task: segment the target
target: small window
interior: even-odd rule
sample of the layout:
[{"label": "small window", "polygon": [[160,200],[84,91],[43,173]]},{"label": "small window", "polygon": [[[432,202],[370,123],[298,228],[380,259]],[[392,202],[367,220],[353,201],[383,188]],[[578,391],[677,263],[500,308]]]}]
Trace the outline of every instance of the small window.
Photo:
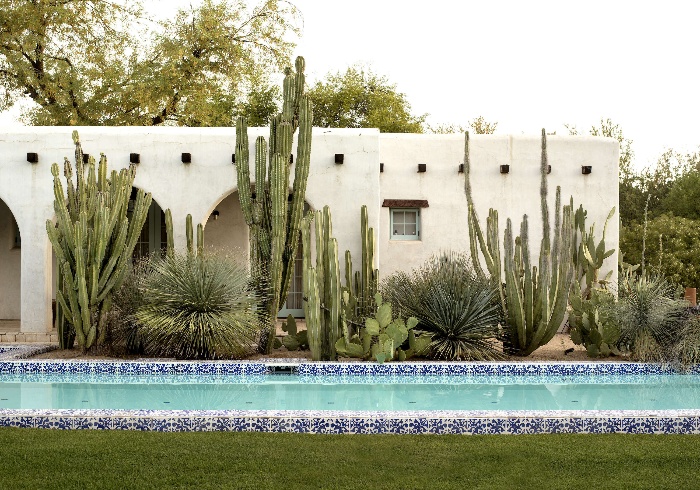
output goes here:
[{"label": "small window", "polygon": [[390,210],[391,216],[391,240],[420,240],[420,209],[416,208],[405,208],[401,209],[393,208]]},{"label": "small window", "polygon": [[13,219],[14,240],[13,244],[13,248],[21,248],[21,238],[20,233],[17,222]]}]

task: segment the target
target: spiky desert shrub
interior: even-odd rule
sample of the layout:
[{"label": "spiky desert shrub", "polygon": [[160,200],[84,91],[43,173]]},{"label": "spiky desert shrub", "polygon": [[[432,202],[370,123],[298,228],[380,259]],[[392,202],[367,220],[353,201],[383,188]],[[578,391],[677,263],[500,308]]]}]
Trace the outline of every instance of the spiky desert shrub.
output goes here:
[{"label": "spiky desert shrub", "polygon": [[244,266],[225,256],[218,254],[197,255],[176,254],[163,258],[152,257],[149,272],[140,283],[139,288],[143,303],[135,313],[145,352],[151,355],[189,359],[241,358],[253,352],[262,326],[258,314],[259,297],[253,290],[248,272]]},{"label": "spiky desert shrub", "polygon": [[144,257],[135,262],[125,281],[115,292],[113,296],[112,310],[109,315],[108,324],[108,342],[112,351],[118,354],[140,354],[144,352],[143,342],[140,332],[140,325],[136,317],[137,311],[144,303],[140,285],[148,274],[150,261],[149,257]]},{"label": "spiky desert shrub", "polygon": [[488,279],[480,279],[469,266],[469,258],[465,254],[448,253],[430,258],[424,265],[410,273],[398,272],[386,279],[382,285],[383,296],[394,306],[400,316],[417,318],[420,322],[415,329],[432,334],[430,358],[451,360],[495,360],[503,357],[495,341],[500,332],[501,309],[497,290]]},{"label": "spiky desert shrub", "polygon": [[687,302],[681,299],[678,286],[668,281],[662,276],[647,273],[637,274],[633,272],[627,272],[621,275],[618,285],[618,302],[612,310],[612,318],[620,328],[620,346],[630,351],[635,359],[643,361],[659,361],[667,357],[668,350],[673,348],[679,337],[680,331],[685,320]]},{"label": "spiky desert shrub", "polygon": [[672,348],[670,353],[671,360],[683,367],[690,367],[700,363],[700,316],[691,314],[679,330],[678,337]]}]

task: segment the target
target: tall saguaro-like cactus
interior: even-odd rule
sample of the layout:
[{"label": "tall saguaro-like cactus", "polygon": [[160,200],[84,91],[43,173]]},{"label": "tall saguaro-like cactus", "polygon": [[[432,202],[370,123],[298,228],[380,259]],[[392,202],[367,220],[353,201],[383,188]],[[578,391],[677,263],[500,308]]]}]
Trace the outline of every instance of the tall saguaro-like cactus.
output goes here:
[{"label": "tall saguaro-like cactus", "polygon": [[[572,258],[574,228],[572,206],[564,206],[562,212],[559,186],[556,192],[554,235],[552,240],[549,214],[547,181],[548,167],[546,133],[543,128],[541,142],[541,181],[540,190],[542,221],[542,238],[539,257],[539,268],[531,265],[527,214],[523,218],[519,235],[514,240],[511,220],[508,218],[504,238],[504,264],[500,263],[500,249],[498,240],[497,215],[494,210],[490,210],[491,221],[487,223],[487,239],[485,240],[473,207],[468,168],[469,143],[468,132],[465,138],[465,189],[469,206],[469,219],[470,245],[477,270],[483,274],[476,251],[477,242],[483,254],[491,275],[497,277],[502,300],[505,299],[506,315],[509,332],[510,349],[513,354],[525,356],[551,340],[564,319],[571,286],[574,276],[574,264]],[[505,289],[500,281],[502,266],[505,273]]]},{"label": "tall saguaro-like cactus", "polygon": [[[250,257],[253,270],[269,273],[266,312],[269,317],[268,329],[261,339],[260,351],[271,352],[275,333],[274,323],[277,312],[284,304],[293,272],[305,199],[306,186],[309,172],[313,114],[311,102],[304,93],[305,78],[304,73],[305,63],[302,57],[296,59],[296,72],[287,69],[283,85],[283,109],[270,123],[269,141],[265,141],[264,137],[257,137],[255,144],[255,189],[251,189],[249,145],[246,118],[238,118],[236,130],[236,162],[239,197],[243,215],[250,230]],[[292,150],[293,134],[299,129],[294,180],[292,187],[291,202],[289,201],[290,175],[289,162]]]},{"label": "tall saguaro-like cactus", "polygon": [[97,169],[93,157],[89,158],[86,169],[78,133],[74,130],[76,176],[67,157],[64,162],[64,173],[66,181],[66,194],[60,178],[58,164],[51,165],[54,185],[56,224],[47,219],[46,229],[56,255],[60,281],[55,295],[59,309],[59,336],[65,340],[64,329],[72,324],[79,347],[84,350],[104,342],[105,334],[104,317],[111,307],[112,292],[120,286],[129,272],[133,252],[145,221],[152,197],[139,189],[131,217],[127,214],[135,173],[134,166],[107,174],[107,157],[102,153]]}]

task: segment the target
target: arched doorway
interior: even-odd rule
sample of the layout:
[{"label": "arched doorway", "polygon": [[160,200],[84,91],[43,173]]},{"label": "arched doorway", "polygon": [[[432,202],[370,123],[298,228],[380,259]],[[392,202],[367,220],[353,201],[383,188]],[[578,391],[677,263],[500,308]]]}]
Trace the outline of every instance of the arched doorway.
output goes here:
[{"label": "arched doorway", "polygon": [[19,227],[12,212],[4,201],[0,199],[0,331],[6,331],[19,330],[21,314],[21,237]]},{"label": "arched doorway", "polygon": [[[167,237],[164,212],[154,198],[149,208],[147,217],[133,253],[134,260],[145,257],[154,252],[165,249],[167,242]],[[138,189],[133,186],[129,203],[128,213],[132,213]]]},{"label": "arched doorway", "polygon": [[[205,247],[220,250],[232,251],[245,261],[249,261],[249,229],[245,222],[240,205],[238,191],[235,191],[220,201],[216,206],[208,218],[205,229]],[[303,252],[301,245],[301,237],[299,242],[293,275],[291,281],[285,305],[278,313],[278,317],[287,317],[290,313],[295,317],[304,318],[302,298]],[[311,210],[311,206],[305,201],[304,208],[305,213]]]}]

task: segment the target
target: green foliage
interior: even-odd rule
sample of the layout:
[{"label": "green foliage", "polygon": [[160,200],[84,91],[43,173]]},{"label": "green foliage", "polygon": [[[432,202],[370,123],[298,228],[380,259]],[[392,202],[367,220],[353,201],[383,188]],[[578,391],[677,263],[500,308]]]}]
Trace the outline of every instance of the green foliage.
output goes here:
[{"label": "green foliage", "polygon": [[637,274],[629,270],[620,276],[617,292],[619,300],[613,309],[611,317],[620,330],[620,346],[631,352],[639,360],[646,361],[659,359],[663,351],[672,348],[678,337],[679,331],[686,317],[686,301],[679,299],[681,293],[678,287],[661,276],[647,273]]},{"label": "green foliage", "polygon": [[661,200],[660,207],[661,212],[696,221],[700,221],[700,170],[693,170],[675,179],[671,185],[667,195]]},{"label": "green foliage", "polygon": [[469,256],[452,253],[433,257],[422,266],[409,274],[401,271],[393,274],[382,283],[382,290],[388,301],[397,308],[400,315],[418,318],[417,330],[426,333],[430,341],[430,357],[442,360],[496,360],[504,357],[496,348],[495,340],[500,332],[499,324],[503,316],[497,290],[492,281],[477,275],[469,265]]},{"label": "green foliage", "polygon": [[[700,250],[697,246],[700,242],[700,227],[697,222],[686,218],[664,215],[648,220],[645,255],[646,269],[655,274],[664,276],[670,281],[688,287],[700,287]],[[624,251],[625,261],[632,263],[641,263],[642,253],[642,236],[644,232],[644,226],[640,223],[633,223],[621,229],[620,238],[620,249]]]},{"label": "green foliage", "polygon": [[[488,122],[482,115],[469,121],[468,127],[475,134],[494,134],[498,125],[498,122]],[[468,129],[458,124],[439,124],[435,126],[429,125],[426,132],[436,134],[464,134]]]},{"label": "green foliage", "polygon": [[358,66],[351,66],[344,73],[328,74],[324,80],[318,82],[309,89],[309,96],[315,105],[313,126],[336,128],[379,128],[380,132],[397,133],[422,133],[426,115],[413,116],[406,95],[397,91],[397,87],[384,77]]},{"label": "green foliage", "polygon": [[129,272],[133,253],[151,202],[151,195],[139,190],[133,212],[128,216],[128,205],[135,176],[134,166],[107,175],[107,157],[102,153],[97,170],[94,158],[90,157],[86,167],[83,162],[83,154],[78,133],[74,132],[76,174],[73,178],[73,168],[68,159],[64,160],[65,192],[59,174],[59,165],[54,163],[51,169],[53,177],[56,224],[47,219],[46,229],[56,256],[59,275],[56,294],[57,308],[57,328],[63,349],[72,347],[72,337],[65,332],[70,328],[75,334],[79,347],[84,351],[95,345],[102,345],[105,339],[107,315],[111,307],[113,291],[120,287]]},{"label": "green foliage", "polygon": [[465,136],[465,192],[468,203],[468,222],[470,241],[470,250],[475,270],[479,276],[484,276],[480,261],[479,250],[483,256],[490,275],[498,286],[501,300],[506,316],[509,333],[503,348],[510,353],[527,356],[540,346],[549,342],[563,322],[571,286],[574,280],[574,264],[572,258],[575,247],[573,204],[561,208],[559,186],[556,191],[554,237],[550,238],[551,231],[547,198],[547,164],[546,132],[542,128],[541,161],[540,169],[541,177],[540,191],[543,233],[539,256],[539,268],[531,265],[530,259],[527,214],[523,218],[519,235],[514,240],[511,219],[507,220],[504,238],[504,250],[503,267],[505,274],[505,285],[501,281],[500,247],[498,239],[498,216],[496,210],[490,209],[486,237],[482,232],[472,199],[470,180],[469,132]]},{"label": "green foliage", "polygon": [[288,334],[282,338],[282,344],[290,351],[303,350],[308,348],[308,339],[307,330],[305,330],[298,332],[296,322],[293,316],[290,314],[282,326],[282,330]]},{"label": "green foliage", "polygon": [[227,257],[215,254],[199,255],[176,253],[162,258],[158,256],[152,257],[148,273],[139,284],[143,304],[138,308],[136,315],[145,352],[150,355],[183,359],[207,359],[240,358],[252,353],[261,327],[256,310],[260,299],[250,287],[249,276],[244,266]]},{"label": "green foliage", "polygon": [[[584,278],[586,286],[581,295],[585,301],[589,298],[589,294],[593,287],[605,286],[612,275],[612,269],[603,279],[599,281],[599,271],[602,267],[605,259],[615,253],[615,249],[606,250],[605,241],[606,230],[609,222],[615,212],[615,207],[612,208],[607,217],[600,242],[595,243],[595,223],[586,232],[586,222],[587,211],[580,205],[574,216],[574,246],[573,261],[576,267],[575,279],[578,286]],[[570,202],[570,208],[573,209],[573,197]],[[577,249],[575,243],[579,244]]]},{"label": "green foliage", "polygon": [[[309,170],[312,132],[311,122],[313,117],[312,104],[304,93],[305,81],[304,71],[305,63],[303,57],[297,57],[295,73],[288,67],[283,84],[283,111],[271,119],[269,141],[260,135],[255,141],[255,188],[251,186],[249,147],[246,118],[238,118],[236,131],[237,181],[242,214],[250,230],[250,258],[253,271],[266,270],[268,275],[264,311],[268,318],[268,327],[260,342],[261,351],[269,354],[272,350],[275,334],[274,324],[277,313],[285,302],[293,272],[305,199],[305,194]],[[290,173],[289,157],[292,151],[293,135],[299,129],[295,170],[291,198],[289,203]]]},{"label": "green foliage", "polygon": [[571,328],[570,335],[575,345],[584,345],[589,357],[606,357],[610,355],[620,355],[616,346],[620,336],[619,327],[610,319],[611,311],[615,303],[615,297],[607,290],[594,288],[589,293],[588,298],[584,298],[579,290],[573,291],[569,298],[571,307],[568,319]]},{"label": "green foliage", "polygon": [[375,235],[374,229],[368,226],[368,213],[366,205],[361,208],[360,232],[362,247],[360,270],[353,273],[352,259],[350,251],[345,251],[345,284],[341,285],[337,240],[332,235],[332,220],[329,206],[325,206],[322,211],[315,212],[315,237],[316,267],[312,266],[310,239],[311,214],[302,222],[304,306],[310,345],[313,360],[331,360],[335,358],[338,339],[342,336],[348,345],[354,332],[358,334],[366,317],[374,313],[376,306],[375,302],[378,276],[378,270],[374,268]]},{"label": "green foliage", "polygon": [[26,95],[36,104],[23,118],[27,123],[41,125],[144,125],[231,126],[236,115],[251,115],[270,108],[266,98],[244,97],[245,92],[265,94],[268,89],[267,73],[287,64],[294,45],[289,40],[291,34],[298,34],[298,12],[292,4],[279,0],[263,0],[252,8],[239,0],[204,0],[197,7],[181,10],[172,18],[160,23],[148,19],[142,12],[140,0],[117,2],[88,0],[53,2],[3,1],[0,31],[0,111]]},{"label": "green foliage", "polygon": [[[383,303],[381,294],[377,293],[375,300],[377,307],[376,313],[373,317],[369,316],[365,319],[365,326],[349,339],[342,337],[337,340],[335,347],[340,356],[371,359],[381,363],[394,360],[403,361],[417,355],[425,355],[428,351],[431,341],[430,335],[416,335],[414,329],[419,321],[414,317],[410,317],[405,321],[400,318],[393,318],[391,303]],[[404,350],[403,346],[408,340],[408,349]]]},{"label": "green foliage", "polygon": [[700,364],[700,316],[694,316],[685,322],[679,332],[678,338],[671,350],[672,359],[678,362],[683,366],[690,366]]}]

